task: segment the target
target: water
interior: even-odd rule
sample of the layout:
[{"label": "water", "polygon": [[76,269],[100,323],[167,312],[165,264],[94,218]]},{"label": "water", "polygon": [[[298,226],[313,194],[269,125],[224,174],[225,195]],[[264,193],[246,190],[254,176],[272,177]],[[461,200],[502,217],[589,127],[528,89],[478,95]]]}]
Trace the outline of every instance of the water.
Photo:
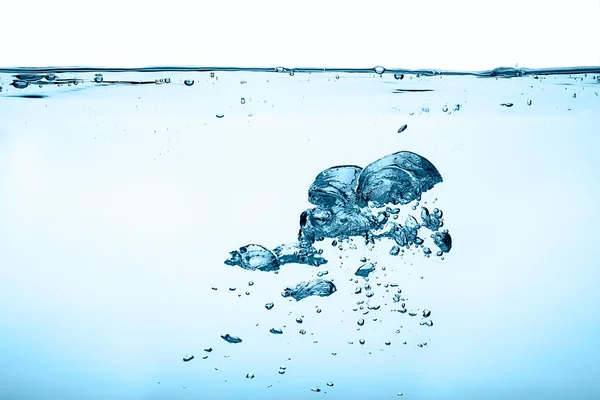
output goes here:
[{"label": "water", "polygon": [[394,69],[380,66],[372,69],[203,68],[0,70],[0,320],[0,398],[122,399],[253,398],[407,398],[411,399],[598,398],[600,391],[592,382],[600,372],[600,317],[593,312],[599,301],[595,229],[600,221],[599,187],[600,68],[541,69],[503,68],[481,72]]}]

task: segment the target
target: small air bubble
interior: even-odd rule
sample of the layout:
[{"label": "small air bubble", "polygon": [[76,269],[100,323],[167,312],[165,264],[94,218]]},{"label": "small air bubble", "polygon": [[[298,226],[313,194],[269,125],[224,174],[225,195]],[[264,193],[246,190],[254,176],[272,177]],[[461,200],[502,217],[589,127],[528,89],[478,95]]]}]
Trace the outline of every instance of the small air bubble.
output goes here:
[{"label": "small air bubble", "polygon": [[359,342],[362,346],[363,345],[365,344],[365,340],[364,339],[360,339]]},{"label": "small air bubble", "polygon": [[270,302],[265,304],[265,308],[268,310],[270,310],[274,307],[274,303]]},{"label": "small air bubble", "polygon": [[364,318],[363,320],[362,318],[358,320],[357,323],[359,326],[363,326],[365,321],[364,322]]},{"label": "small air bubble", "polygon": [[253,374],[247,374],[246,377],[248,379],[254,379],[255,375]]},{"label": "small air bubble", "polygon": [[442,109],[443,112],[448,112],[448,106],[446,105],[444,105]]},{"label": "small air bubble", "polygon": [[101,83],[103,82],[103,78],[102,74],[96,74],[94,80],[97,83]]},{"label": "small air bubble", "polygon": [[191,87],[194,83],[194,80],[192,80],[188,79],[184,81],[184,84],[189,87],[190,85]]},{"label": "small air bubble", "polygon": [[210,72],[210,77],[213,78],[215,77],[215,73],[214,72]]},{"label": "small air bubble", "polygon": [[532,104],[532,100],[528,100],[527,103],[528,106],[531,106]]},{"label": "small air bubble", "polygon": [[329,382],[328,381],[327,386],[332,387],[334,386],[333,382]]},{"label": "small air bubble", "polygon": [[395,75],[394,73],[394,78],[397,80],[402,80],[404,78],[404,74],[396,73]]},{"label": "small air bubble", "polygon": [[245,104],[246,101],[245,98],[241,98],[241,104]]}]

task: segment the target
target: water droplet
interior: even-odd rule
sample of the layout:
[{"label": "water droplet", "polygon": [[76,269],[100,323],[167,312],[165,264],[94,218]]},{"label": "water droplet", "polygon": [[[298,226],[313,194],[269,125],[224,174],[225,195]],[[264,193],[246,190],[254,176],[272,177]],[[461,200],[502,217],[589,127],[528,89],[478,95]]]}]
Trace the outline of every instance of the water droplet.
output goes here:
[{"label": "water droplet", "polygon": [[219,118],[219,119],[224,117],[224,114],[217,114],[216,117]]},{"label": "water droplet", "polygon": [[277,66],[276,71],[280,73],[283,72],[284,72],[285,69],[282,67],[278,67]]},{"label": "water droplet", "polygon": [[375,72],[380,75],[384,73],[385,72],[385,68],[382,66],[376,66],[374,69]]},{"label": "water droplet", "polygon": [[407,128],[407,124],[402,125],[398,130],[398,133],[400,133],[404,132]]},{"label": "water droplet", "polygon": [[359,342],[362,346],[363,345],[365,344],[365,340],[364,339],[360,339]]},{"label": "water droplet", "polygon": [[364,322],[364,318],[363,320],[362,318],[358,320],[357,323],[359,326],[363,326],[365,321]]},{"label": "water droplet", "polygon": [[189,354],[185,356],[184,355],[183,360],[184,362],[188,362],[194,359],[194,356],[190,354]]},{"label": "water droplet", "polygon": [[274,307],[274,303],[270,302],[265,304],[265,308],[268,310],[270,310]]},{"label": "water droplet", "polygon": [[427,247],[423,247],[423,253],[427,255],[431,254],[431,250]]},{"label": "water droplet", "polygon": [[185,85],[188,86],[188,87],[193,85],[194,84],[194,80],[188,79],[187,78],[184,82]]},{"label": "water droplet", "polygon": [[254,379],[255,375],[250,373],[246,375],[246,378],[249,379]]},{"label": "water droplet", "polygon": [[245,104],[246,101],[245,98],[241,98],[241,104]]},{"label": "water droplet", "polygon": [[400,252],[400,248],[398,246],[394,245],[391,249],[389,253],[390,255],[397,256]]},{"label": "water droplet", "polygon": [[402,80],[404,78],[404,74],[396,73],[395,72],[394,77],[397,80]]},{"label": "water droplet", "polygon": [[332,387],[334,386],[333,382],[329,382],[328,381],[327,386]]},{"label": "water droplet", "polygon": [[102,74],[96,74],[94,80],[97,83],[101,83],[103,82],[103,78]]}]

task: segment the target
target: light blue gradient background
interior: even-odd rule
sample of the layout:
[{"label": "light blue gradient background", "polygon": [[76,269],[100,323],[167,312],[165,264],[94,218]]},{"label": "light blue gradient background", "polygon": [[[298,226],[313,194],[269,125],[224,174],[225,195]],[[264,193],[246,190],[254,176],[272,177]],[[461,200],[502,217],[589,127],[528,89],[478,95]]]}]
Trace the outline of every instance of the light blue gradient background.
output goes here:
[{"label": "light blue gradient background", "polygon": [[[577,83],[567,77],[550,78],[543,82],[527,78],[505,80],[437,77],[398,81],[391,77],[320,74],[302,75],[219,73],[214,80],[207,74],[153,74],[149,79],[170,76],[171,85],[100,87],[89,84],[71,88],[26,89],[52,95],[44,100],[6,97],[21,93],[5,84],[0,104],[0,399],[220,399],[393,398],[401,391],[406,399],[597,399],[600,395],[595,379],[600,375],[598,263],[600,108],[597,84]],[[423,198],[437,197],[455,246],[444,261],[408,255],[412,267],[398,262],[394,272],[414,306],[431,308],[434,327],[424,328],[430,346],[422,350],[399,342],[413,339],[365,324],[366,346],[359,346],[346,272],[329,268],[340,290],[329,298],[287,304],[277,295],[285,286],[314,276],[318,270],[307,266],[286,265],[279,275],[249,272],[222,264],[229,251],[251,242],[271,247],[296,240],[300,212],[309,207],[306,190],[321,170],[339,164],[366,164],[398,150],[411,150],[431,160],[445,180]],[[293,320],[300,312],[309,317],[303,327],[316,335],[301,337]],[[226,332],[243,337],[244,343],[230,346],[218,337]],[[391,94],[395,88],[435,88],[429,93]],[[270,335],[267,328],[286,324],[285,335]],[[464,106],[450,116],[441,111],[444,104]],[[188,364],[180,359],[190,351],[197,357]],[[202,349],[211,346],[215,349],[205,361]],[[193,87],[181,85],[182,79],[196,79]],[[273,311],[263,309],[266,301],[276,301]],[[391,319],[388,311],[381,311],[382,324]],[[278,365],[287,365],[286,375],[277,374]],[[390,246],[377,246],[383,259]],[[350,323],[342,330],[337,322],[343,318]],[[512,109],[498,106],[502,102],[516,103]],[[400,135],[396,129],[406,122],[408,129]],[[384,339],[394,343],[380,351]],[[313,385],[328,393],[311,393]],[[317,303],[324,313],[313,315]]]}]

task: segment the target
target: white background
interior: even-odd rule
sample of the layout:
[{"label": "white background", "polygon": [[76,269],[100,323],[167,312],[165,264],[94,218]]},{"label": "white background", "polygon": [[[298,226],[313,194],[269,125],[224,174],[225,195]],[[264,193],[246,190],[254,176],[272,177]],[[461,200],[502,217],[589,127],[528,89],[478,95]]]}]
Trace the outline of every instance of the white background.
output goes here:
[{"label": "white background", "polygon": [[74,1],[49,2],[36,0],[25,2],[3,2],[0,12],[0,66],[114,66],[133,67],[163,65],[264,66],[371,67],[377,65],[388,67],[458,69],[489,69],[500,66],[542,67],[600,65],[600,4],[598,0],[551,1],[539,0],[496,2],[478,2],[469,0],[391,1],[358,2],[334,0],[275,1],[271,0],[245,1],[197,1],[173,0],[161,2],[139,1]]}]

